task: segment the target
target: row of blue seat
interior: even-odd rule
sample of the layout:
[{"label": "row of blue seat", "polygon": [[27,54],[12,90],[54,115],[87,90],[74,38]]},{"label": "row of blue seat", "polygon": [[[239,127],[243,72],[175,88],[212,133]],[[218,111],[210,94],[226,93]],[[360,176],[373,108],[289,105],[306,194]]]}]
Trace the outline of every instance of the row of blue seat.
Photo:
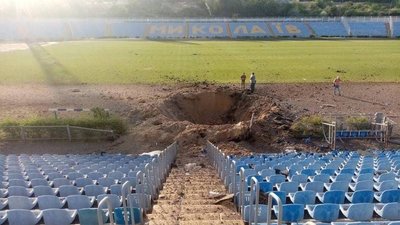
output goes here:
[{"label": "row of blue seat", "polygon": [[[396,203],[377,204],[367,203],[361,203],[345,205],[335,204],[331,203],[315,205],[307,205],[306,207],[302,204],[284,204],[282,207],[282,219],[284,223],[299,222],[305,218],[304,213],[306,210],[310,216],[317,221],[329,223],[339,220],[340,212],[344,215],[345,218],[355,221],[369,221],[373,219],[374,212],[381,218],[387,220],[400,220],[400,215],[398,212],[400,209],[400,203],[394,202]],[[258,207],[257,222],[261,224],[267,221],[268,214],[267,205],[260,204]],[[254,206],[246,206],[244,209],[243,218],[245,222],[254,222],[254,218],[250,217],[251,210],[254,210]],[[273,209],[276,216],[280,213],[279,209],[276,205]]]},{"label": "row of blue seat", "polygon": [[[112,37],[139,38],[223,38],[264,37],[300,37],[307,38],[313,35],[320,37],[346,37],[350,36],[363,37],[387,37],[389,33],[385,22],[365,21],[352,21],[348,22],[350,34],[346,29],[344,25],[341,21],[263,21],[243,22],[237,21],[195,22],[152,22],[121,20],[108,20],[102,19],[80,20],[71,20],[53,19],[41,20],[40,19],[27,21],[5,20],[0,21],[0,40],[21,40],[29,38],[43,40],[63,40]],[[397,21],[392,28],[397,29]],[[394,30],[396,35],[398,31]]]}]

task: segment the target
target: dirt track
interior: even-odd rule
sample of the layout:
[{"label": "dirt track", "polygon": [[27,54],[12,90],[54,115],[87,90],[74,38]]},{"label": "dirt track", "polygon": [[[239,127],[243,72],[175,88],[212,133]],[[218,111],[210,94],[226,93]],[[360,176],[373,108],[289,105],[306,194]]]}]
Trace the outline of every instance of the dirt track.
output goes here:
[{"label": "dirt track", "polygon": [[[247,150],[262,151],[278,151],[286,147],[296,145],[301,147],[301,141],[294,140],[288,136],[287,126],[295,119],[303,114],[326,113],[374,113],[378,111],[391,115],[400,115],[400,84],[390,83],[344,83],[342,96],[333,96],[331,84],[272,84],[258,85],[256,93],[251,95],[243,92],[235,85],[209,85],[205,84],[181,86],[123,85],[106,85],[56,86],[34,85],[0,86],[0,119],[11,117],[23,118],[35,115],[44,115],[53,116],[47,109],[60,107],[77,108],[87,108],[98,107],[109,108],[112,112],[121,116],[127,120],[131,127],[128,135],[112,143],[36,143],[27,145],[23,143],[4,143],[0,145],[3,152],[31,152],[33,148],[40,152],[50,150],[63,153],[72,147],[80,152],[100,151],[104,150],[128,152],[141,152],[163,148],[174,140],[179,140],[184,146],[202,145],[205,139],[209,139],[223,146],[229,146],[232,151],[243,153]],[[253,112],[255,116],[255,124],[252,137],[247,136],[245,131]],[[77,116],[73,113],[65,113],[60,116]]]}]

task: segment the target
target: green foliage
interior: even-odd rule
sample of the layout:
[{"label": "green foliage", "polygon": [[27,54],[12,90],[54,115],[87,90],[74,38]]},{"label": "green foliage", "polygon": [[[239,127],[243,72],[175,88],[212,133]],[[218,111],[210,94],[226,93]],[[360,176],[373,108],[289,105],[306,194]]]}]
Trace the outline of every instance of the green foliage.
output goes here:
[{"label": "green foliage", "polygon": [[349,127],[350,130],[368,130],[371,128],[371,124],[368,118],[364,117],[350,117],[346,119],[346,123]]},{"label": "green foliage", "polygon": [[400,82],[398,74],[400,70],[400,40],[355,40],[339,41],[335,40],[297,41],[293,40],[287,41],[169,41],[143,41],[97,40],[95,41],[85,41],[63,42],[55,45],[43,46],[42,50],[55,59],[71,76],[46,73],[37,64],[30,51],[0,52],[0,84],[38,83],[43,84],[133,84],[142,83],[151,84],[184,82],[200,82],[204,81],[222,83],[238,83],[241,73],[255,71],[258,83],[303,82],[330,82],[340,71],[344,81],[365,82]]},{"label": "green foliage", "polygon": [[291,132],[294,137],[299,137],[297,138],[313,136],[314,137],[321,137],[323,136],[322,125],[322,119],[320,116],[316,115],[311,115],[313,116],[306,116],[301,118],[295,122],[293,124],[290,129]]},{"label": "green foliage", "polygon": [[91,110],[93,114],[93,116],[95,119],[104,120],[110,119],[110,117],[111,117],[109,112],[102,108],[98,107],[94,108],[91,109]]}]

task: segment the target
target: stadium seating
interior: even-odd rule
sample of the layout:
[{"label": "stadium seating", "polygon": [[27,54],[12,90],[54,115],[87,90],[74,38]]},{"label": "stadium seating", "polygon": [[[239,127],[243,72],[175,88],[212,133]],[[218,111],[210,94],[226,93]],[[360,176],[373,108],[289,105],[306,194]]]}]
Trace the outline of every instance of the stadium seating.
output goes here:
[{"label": "stadium seating", "polygon": [[[151,199],[155,197],[156,192],[159,187],[149,190],[151,186],[162,184],[157,179],[164,179],[175,156],[177,149],[175,143],[160,154],[162,156],[150,156],[146,155],[140,156],[113,154],[99,155],[95,154],[87,155],[57,155],[53,154],[35,155],[0,155],[0,171],[2,175],[2,185],[0,201],[0,224],[21,225],[34,225],[38,224],[57,225],[80,224],[84,225],[97,224],[97,207],[104,198],[108,199],[106,203],[110,202],[112,213],[104,211],[104,223],[111,219],[106,215],[111,215],[123,223],[122,185],[125,178],[134,181],[131,188],[137,188],[135,193],[131,194],[126,189],[124,193],[129,194],[127,200],[129,206],[137,207],[135,221],[143,223],[142,213],[151,207]],[[149,179],[145,180],[140,176],[154,177],[154,185]],[[136,187],[136,179],[141,179],[141,184]],[[136,177],[125,177],[128,173]],[[149,171],[143,170],[147,164]],[[90,175],[93,179],[85,178]],[[159,168],[153,168],[156,164]]]},{"label": "stadium seating", "polygon": [[301,37],[306,38],[310,37],[311,33],[310,31],[304,23],[300,22],[270,22],[272,23],[268,23],[268,24],[273,32],[274,36],[281,37]]},{"label": "stadium seating", "polygon": [[352,21],[348,23],[350,27],[352,35],[358,37],[387,37],[388,33],[386,29],[385,24],[382,22],[352,22]]},{"label": "stadium seating", "polygon": [[394,37],[400,37],[400,21],[396,21],[398,22],[394,22],[393,25],[393,33]]},{"label": "stadium seating", "polygon": [[227,30],[227,24],[225,23],[216,23],[218,22],[212,23],[206,23],[208,22],[203,23],[199,23],[193,22],[194,23],[189,23],[188,28],[188,37],[191,38],[228,38],[229,36]]},{"label": "stadium seating", "polygon": [[[323,20],[290,20],[286,19],[266,20],[207,20],[203,19],[187,21],[183,20],[145,20],[115,19],[57,19],[3,19],[0,23],[0,40],[11,41],[22,41],[26,40],[39,41],[57,41],[102,38],[108,37],[119,38],[181,39],[186,38],[260,38],[283,37],[296,37],[307,38],[311,36],[322,37],[348,37],[349,35],[345,27],[345,23],[335,18],[327,21]],[[352,36],[361,37],[387,37],[389,33],[384,22],[370,21],[354,21],[350,19],[347,23]],[[366,131],[355,132],[343,131],[338,131],[337,135],[342,138],[357,137],[366,137],[372,134]],[[400,23],[396,19],[393,23],[393,34],[396,38],[400,36]],[[92,169],[106,172],[101,168],[97,168],[92,166]]]},{"label": "stadium seating", "polygon": [[[269,181],[273,181],[275,185],[273,189],[269,189],[258,196],[261,205],[266,206],[266,198],[272,193],[277,193],[285,207],[293,205],[292,214],[285,218],[285,211],[283,207],[283,222],[306,223],[310,217],[320,223],[330,223],[339,225],[350,224],[396,224],[400,219],[400,180],[397,166],[400,158],[400,151],[396,150],[390,151],[373,151],[368,155],[362,155],[356,152],[348,151],[334,151],[326,153],[301,153],[297,152],[285,153],[257,154],[250,156],[226,156],[218,149],[208,142],[207,151],[216,168],[220,171],[220,175],[227,187],[234,181],[233,176],[239,176],[235,182],[239,181],[237,187],[245,186],[238,189],[231,189],[239,199],[235,203],[239,209],[246,209],[242,215],[245,220],[252,220],[249,216],[255,214],[250,210],[255,207],[254,200],[249,200],[257,188],[251,188],[247,182],[240,182],[244,180],[237,171],[251,170],[257,167],[265,171],[272,169],[278,169],[274,175],[265,176],[263,180],[253,179],[258,185]],[[278,207],[274,201],[273,222],[274,224],[279,214]],[[247,192],[243,195],[244,199],[240,199],[242,190]],[[271,177],[283,177],[278,180],[272,180]]]},{"label": "stadium seating", "polygon": [[310,24],[309,25],[314,31],[317,37],[344,37],[348,36],[347,32],[342,22],[338,21],[327,21],[321,22],[311,21],[306,23]]},{"label": "stadium seating", "polygon": [[253,37],[257,38],[268,37],[274,36],[273,35],[265,22],[245,22],[247,23],[241,22],[230,22],[229,25],[230,30],[232,39],[233,38],[240,38]]}]

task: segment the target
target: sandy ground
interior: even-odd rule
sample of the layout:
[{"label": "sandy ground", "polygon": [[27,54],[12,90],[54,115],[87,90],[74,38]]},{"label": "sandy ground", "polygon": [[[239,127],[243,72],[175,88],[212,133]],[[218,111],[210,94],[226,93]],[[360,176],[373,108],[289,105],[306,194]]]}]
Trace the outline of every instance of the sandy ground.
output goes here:
[{"label": "sandy ground", "polygon": [[[235,154],[249,151],[278,151],[293,145],[301,145],[303,141],[290,138],[287,129],[293,120],[305,114],[336,114],[341,113],[350,114],[384,112],[396,120],[400,120],[400,83],[345,83],[342,88],[342,96],[333,96],[331,84],[269,84],[257,85],[256,93],[252,94],[242,91],[235,85],[210,85],[206,84],[166,86],[152,85],[91,85],[69,86],[25,85],[0,85],[0,119],[9,118],[27,118],[35,115],[52,116],[48,108],[82,108],[103,107],[124,118],[130,126],[129,134],[113,142],[90,142],[86,143],[74,142],[36,142],[32,143],[10,142],[0,143],[0,148],[3,153],[35,152],[39,153],[50,152],[66,153],[72,149],[77,152],[107,151],[133,153],[161,149],[176,140],[185,146],[200,145],[207,139],[231,149]],[[250,136],[246,132],[253,112],[255,116],[255,125]],[[64,112],[58,115],[63,117],[76,116],[80,114]]]}]

